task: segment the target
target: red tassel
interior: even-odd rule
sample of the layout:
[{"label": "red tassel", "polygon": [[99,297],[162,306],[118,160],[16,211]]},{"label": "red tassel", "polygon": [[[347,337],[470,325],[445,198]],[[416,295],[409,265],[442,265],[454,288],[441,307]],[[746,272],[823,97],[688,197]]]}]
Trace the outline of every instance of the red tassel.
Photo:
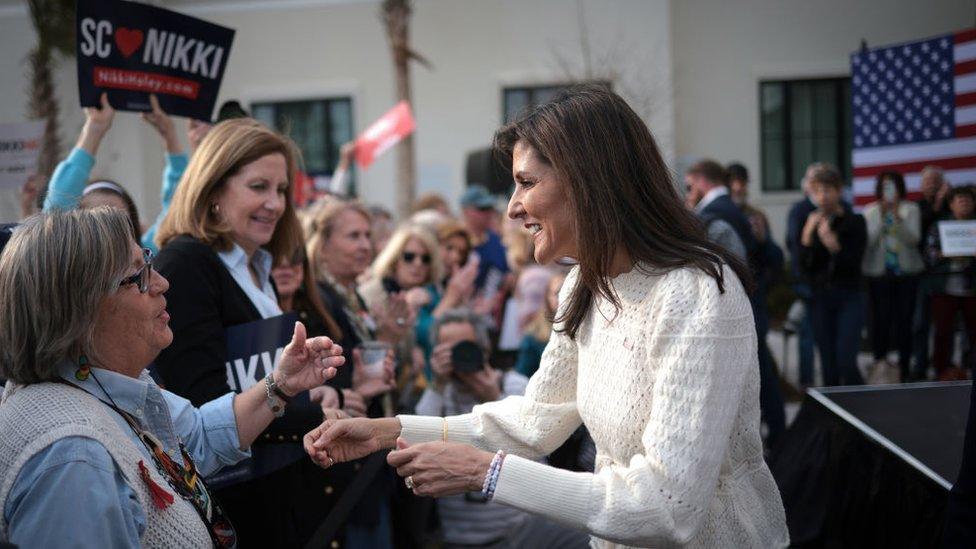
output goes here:
[{"label": "red tassel", "polygon": [[142,478],[148,487],[155,506],[160,509],[165,509],[174,502],[174,496],[165,490],[150,477],[149,472],[142,460],[138,463]]}]

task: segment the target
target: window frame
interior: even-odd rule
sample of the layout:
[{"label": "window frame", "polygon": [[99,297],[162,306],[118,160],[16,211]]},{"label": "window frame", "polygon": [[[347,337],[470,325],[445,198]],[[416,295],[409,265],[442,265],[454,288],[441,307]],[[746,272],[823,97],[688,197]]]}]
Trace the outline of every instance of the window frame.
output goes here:
[{"label": "window frame", "polygon": [[[506,124],[511,121],[507,118],[508,111],[507,108],[507,97],[509,92],[522,91],[526,91],[530,93],[530,100],[527,105],[529,108],[541,104],[533,99],[534,94],[549,89],[556,89],[557,93],[563,89],[584,83],[604,85],[608,89],[613,90],[613,82],[609,80],[595,79],[596,80],[576,81],[564,81],[540,82],[532,84],[511,84],[502,86],[501,93],[501,124]],[[512,114],[516,115],[522,111],[518,111]]]},{"label": "window frame", "polygon": [[[346,94],[326,94],[315,96],[288,96],[280,98],[267,97],[252,100],[248,103],[253,116],[257,108],[270,106],[273,110],[274,129],[294,139],[286,128],[279,127],[279,110],[281,106],[286,105],[306,104],[311,105],[317,103],[323,103],[322,124],[324,131],[323,139],[326,165],[324,170],[307,171],[303,172],[311,178],[322,176],[331,178],[339,161],[339,150],[344,143],[333,143],[332,127],[333,123],[333,116],[330,108],[333,103],[344,102],[348,103],[350,134],[349,140],[355,139],[356,135],[355,119],[356,115],[355,108],[356,104],[354,93]],[[349,195],[353,197],[357,196],[357,179],[354,162],[347,171]],[[307,169],[307,164],[304,160],[305,155],[303,151],[303,168]],[[298,148],[302,151],[302,146],[296,141]],[[333,146],[335,151],[334,158],[332,152]]]},{"label": "window frame", "polygon": [[[758,105],[761,187],[763,193],[792,193],[802,191],[800,181],[801,173],[794,173],[794,163],[793,106],[793,86],[829,82],[834,83],[833,90],[835,105],[836,151],[838,160],[837,167],[841,173],[846,185],[850,184],[852,172],[852,146],[847,145],[852,142],[853,129],[850,117],[845,115],[850,113],[850,95],[851,77],[847,75],[837,76],[815,77],[788,79],[781,78],[760,80],[758,87]],[[771,188],[768,183],[772,179],[767,172],[768,152],[766,142],[767,130],[764,119],[764,90],[767,85],[782,85],[784,118],[781,129],[784,145],[781,161],[785,170],[785,186],[781,188]]]}]

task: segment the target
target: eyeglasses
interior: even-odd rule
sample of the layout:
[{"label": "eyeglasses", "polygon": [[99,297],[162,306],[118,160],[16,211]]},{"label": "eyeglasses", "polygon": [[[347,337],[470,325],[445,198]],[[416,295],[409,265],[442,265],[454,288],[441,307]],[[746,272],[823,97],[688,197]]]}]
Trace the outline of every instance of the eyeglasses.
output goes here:
[{"label": "eyeglasses", "polygon": [[138,284],[139,293],[144,293],[148,292],[152,273],[153,252],[147,248],[142,248],[144,264],[136,274],[125,278],[120,282],[119,286],[123,287],[129,284]]},{"label": "eyeglasses", "polygon": [[402,256],[403,260],[408,263],[414,263],[416,259],[420,259],[424,265],[429,265],[432,259],[430,254],[418,254],[414,252],[404,252]]}]

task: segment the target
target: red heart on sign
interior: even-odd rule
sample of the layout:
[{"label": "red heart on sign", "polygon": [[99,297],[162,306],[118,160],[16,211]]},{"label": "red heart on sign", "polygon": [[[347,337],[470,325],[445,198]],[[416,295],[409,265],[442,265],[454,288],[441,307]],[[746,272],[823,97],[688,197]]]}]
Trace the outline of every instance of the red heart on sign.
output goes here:
[{"label": "red heart on sign", "polygon": [[119,27],[114,34],[115,41],[122,55],[127,58],[131,56],[143,44],[144,35],[142,31],[137,29],[128,29],[123,27]]}]

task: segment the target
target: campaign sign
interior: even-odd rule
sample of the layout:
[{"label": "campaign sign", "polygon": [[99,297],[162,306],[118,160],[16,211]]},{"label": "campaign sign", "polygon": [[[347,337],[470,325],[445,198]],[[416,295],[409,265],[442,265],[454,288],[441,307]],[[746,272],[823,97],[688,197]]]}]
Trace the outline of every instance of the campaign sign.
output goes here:
[{"label": "campaign sign", "polygon": [[21,188],[36,170],[37,159],[41,148],[41,143],[45,129],[45,122],[20,123],[0,124],[0,189],[7,188]]},{"label": "campaign sign", "polygon": [[83,107],[98,106],[100,94],[107,91],[110,104],[117,110],[150,111],[149,93],[156,94],[162,109],[169,114],[210,121],[229,55],[235,31],[215,24],[147,4],[118,0],[78,0],[76,24],[77,38],[77,62],[80,102]]},{"label": "campaign sign", "polygon": [[[293,312],[278,316],[229,327],[225,331],[227,347],[227,360],[225,364],[228,384],[234,392],[242,392],[263,381],[279,361],[285,346],[291,341],[298,315]],[[305,454],[301,444],[268,444],[252,446],[252,457],[230,467],[225,468],[206,479],[209,487],[221,488],[264,476],[304,458]],[[292,397],[288,408],[311,406],[307,391]],[[277,418],[275,422],[283,421]]]},{"label": "campaign sign", "polygon": [[360,167],[364,169],[374,162],[376,158],[414,131],[415,123],[409,104],[405,101],[401,101],[368,128],[355,142],[355,154],[356,160]]},{"label": "campaign sign", "polygon": [[938,222],[938,227],[940,238],[941,250],[944,257],[971,257],[976,256],[976,220],[953,221],[947,220]]}]

